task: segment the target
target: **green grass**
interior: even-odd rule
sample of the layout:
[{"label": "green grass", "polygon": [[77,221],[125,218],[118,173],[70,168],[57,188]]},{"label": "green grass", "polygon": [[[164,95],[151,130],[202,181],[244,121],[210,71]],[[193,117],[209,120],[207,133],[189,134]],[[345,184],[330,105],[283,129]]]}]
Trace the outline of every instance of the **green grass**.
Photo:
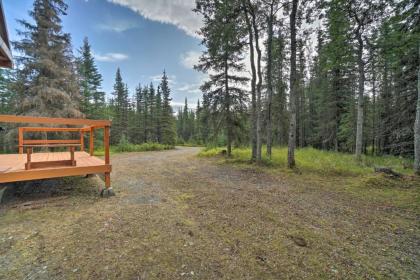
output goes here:
[{"label": "green grass", "polygon": [[[174,147],[170,145],[166,145],[157,143],[153,143],[151,142],[149,143],[137,144],[133,144],[127,143],[116,145],[112,145],[110,148],[110,153],[112,154],[126,152],[136,152],[155,151],[159,151],[173,149]],[[99,156],[104,155],[104,151],[103,147],[96,149],[95,151],[95,155]]]},{"label": "green grass", "polygon": [[[372,173],[374,166],[389,167],[400,173],[407,174],[412,174],[413,170],[411,169],[412,163],[410,160],[391,156],[363,156],[360,162],[355,159],[354,155],[329,151],[324,151],[311,148],[296,149],[296,160],[297,168],[303,172],[305,171],[314,172],[325,175],[363,175]],[[265,155],[265,149],[263,152],[263,162],[265,165],[279,168],[287,168],[287,147],[277,147],[273,149],[271,161]],[[240,163],[248,163],[251,157],[251,148],[235,148],[232,153],[232,157],[226,161]],[[202,151],[199,156],[210,157],[220,155],[223,148],[210,148]],[[411,168],[406,168],[408,166]]]}]

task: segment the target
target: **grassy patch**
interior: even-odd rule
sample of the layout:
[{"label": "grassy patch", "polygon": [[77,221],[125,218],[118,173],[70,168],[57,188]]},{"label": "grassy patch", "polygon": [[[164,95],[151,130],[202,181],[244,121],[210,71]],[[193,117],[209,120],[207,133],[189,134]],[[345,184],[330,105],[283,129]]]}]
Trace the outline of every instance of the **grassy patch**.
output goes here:
[{"label": "grassy patch", "polygon": [[[169,150],[174,148],[173,146],[156,143],[150,143],[136,144],[132,144],[128,143],[116,145],[110,147],[110,153],[112,154],[126,152],[139,152],[152,151],[156,151]],[[103,147],[102,147],[95,151],[95,155],[99,156],[104,155],[104,151]]]},{"label": "grassy patch", "polygon": [[[363,156],[361,162],[357,161],[353,155],[328,151],[322,151],[311,148],[297,149],[296,154],[296,160],[297,168],[292,171],[287,168],[287,148],[275,147],[273,151],[271,161],[266,157],[264,152],[263,164],[252,166],[260,172],[267,172],[277,174],[281,171],[282,176],[299,185],[304,185],[306,189],[319,189],[341,193],[345,193],[358,200],[369,201],[382,206],[397,207],[420,213],[420,179],[414,176],[410,176],[413,172],[412,168],[405,168],[412,165],[411,160],[390,156]],[[224,163],[235,164],[240,168],[250,164],[251,152],[250,148],[238,148],[233,150],[231,158],[222,157],[223,148],[209,148],[200,152],[199,157],[221,157]],[[399,179],[393,179],[378,173],[374,173],[374,166],[389,167],[398,172],[409,176]]]},{"label": "grassy patch", "polygon": [[[412,174],[412,163],[410,160],[391,156],[363,156],[359,163],[353,155],[328,151],[323,151],[312,148],[304,148],[296,150],[296,161],[298,169],[303,172],[308,171],[318,173],[324,175],[341,175],[345,176],[360,175],[364,175],[372,173],[374,166],[392,167],[395,171],[405,174]],[[273,149],[271,160],[267,158],[263,150],[263,163],[266,165],[281,168],[287,168],[287,147],[277,147]],[[238,148],[233,150],[232,158],[228,159],[229,162],[244,163],[248,163],[251,157],[251,148]],[[199,155],[203,157],[212,157],[221,155],[223,148],[211,148],[203,150]],[[410,166],[410,168],[405,167]]]}]

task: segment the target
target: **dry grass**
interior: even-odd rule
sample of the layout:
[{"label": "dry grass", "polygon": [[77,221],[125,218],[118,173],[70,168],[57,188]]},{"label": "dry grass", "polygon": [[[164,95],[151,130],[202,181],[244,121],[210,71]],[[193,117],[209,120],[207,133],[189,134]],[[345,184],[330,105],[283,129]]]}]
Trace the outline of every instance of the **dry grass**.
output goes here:
[{"label": "dry grass", "polygon": [[[244,164],[228,165],[218,159],[196,158],[197,148],[184,148],[163,152],[132,153],[114,155],[112,159],[114,164],[113,184],[118,196],[108,199],[99,199],[95,192],[97,180],[79,178],[53,182],[57,192],[50,194],[20,198],[3,206],[0,216],[0,279],[251,279],[418,279],[420,275],[418,241],[420,237],[418,203],[418,181],[404,181],[406,186],[374,175],[359,177],[327,177],[317,172],[298,174]],[[34,201],[28,204],[24,199]]]}]

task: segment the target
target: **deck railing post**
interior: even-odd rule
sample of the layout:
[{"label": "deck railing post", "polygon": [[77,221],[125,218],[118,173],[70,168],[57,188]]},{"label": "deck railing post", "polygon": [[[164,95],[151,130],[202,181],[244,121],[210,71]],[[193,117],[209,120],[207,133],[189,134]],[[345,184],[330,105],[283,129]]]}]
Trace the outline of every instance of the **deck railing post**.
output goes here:
[{"label": "deck railing post", "polygon": [[80,141],[81,147],[80,145],[80,150],[83,151],[85,150],[84,143],[84,131],[80,131]]},{"label": "deck railing post", "polygon": [[94,127],[91,127],[90,130],[90,155],[93,156],[94,154]]},{"label": "deck railing post", "polygon": [[105,126],[104,129],[104,143],[105,159],[105,163],[108,164],[110,163],[110,159],[109,142],[110,130],[109,126]]},{"label": "deck railing post", "polygon": [[23,128],[19,127],[18,130],[18,144],[19,154],[23,154]]},{"label": "deck railing post", "polygon": [[32,149],[33,148],[29,147],[27,149],[27,163],[25,164],[25,168],[26,170],[30,170],[31,168],[31,159]]}]

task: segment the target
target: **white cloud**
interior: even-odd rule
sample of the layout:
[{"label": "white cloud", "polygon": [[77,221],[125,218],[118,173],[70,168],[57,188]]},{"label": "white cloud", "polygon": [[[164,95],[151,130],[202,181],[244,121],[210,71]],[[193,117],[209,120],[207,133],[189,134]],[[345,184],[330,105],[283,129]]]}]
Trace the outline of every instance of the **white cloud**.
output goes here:
[{"label": "white cloud", "polygon": [[[170,105],[172,106],[175,115],[177,114],[179,109],[181,109],[185,106],[185,102],[181,102],[171,101]],[[189,103],[188,101],[188,105],[189,109],[196,109],[197,105],[196,101],[195,103]]]},{"label": "white cloud", "polygon": [[180,58],[181,60],[181,64],[185,67],[189,69],[193,69],[195,64],[196,65],[198,64],[201,53],[196,51],[189,51],[183,54],[182,53]]},{"label": "white cloud", "polygon": [[201,16],[193,12],[192,9],[195,8],[195,0],[109,0],[107,1],[127,7],[138,13],[148,19],[164,23],[172,24],[185,31],[189,36],[199,37],[196,33],[202,25],[202,21]]},{"label": "white cloud", "polygon": [[121,53],[106,53],[104,54],[94,53],[94,58],[99,61],[104,62],[115,62],[124,60],[128,59],[128,55]]},{"label": "white cloud", "polygon": [[137,22],[129,20],[111,19],[97,25],[97,29],[107,31],[118,32],[118,33],[126,31],[132,29],[136,28],[140,25]]},{"label": "white cloud", "polygon": [[186,93],[191,94],[200,94],[201,92],[200,88],[200,84],[184,84],[183,86],[179,87],[176,89],[177,91]]},{"label": "white cloud", "polygon": [[[164,74],[155,74],[157,75],[150,76],[149,79],[156,83],[160,83],[162,79],[162,75]],[[168,83],[171,85],[175,85],[177,83],[176,80],[176,76],[174,75],[169,75],[167,74],[168,79]]]}]

